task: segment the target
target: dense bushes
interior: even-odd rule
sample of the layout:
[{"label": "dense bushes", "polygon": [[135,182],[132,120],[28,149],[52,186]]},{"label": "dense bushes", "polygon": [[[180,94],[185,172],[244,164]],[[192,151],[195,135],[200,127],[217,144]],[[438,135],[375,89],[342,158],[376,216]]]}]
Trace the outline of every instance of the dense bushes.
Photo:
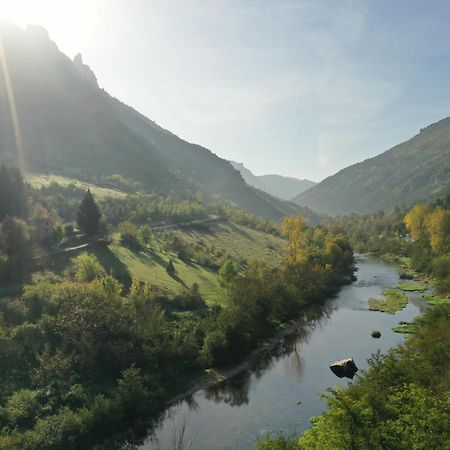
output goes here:
[{"label": "dense bushes", "polygon": [[[35,283],[25,287],[20,298],[1,300],[0,307],[2,321],[0,325],[1,380],[0,391],[0,426],[4,431],[0,441],[0,448],[18,448],[31,449],[88,448],[94,441],[114,432],[133,418],[154,412],[164,405],[164,399],[182,386],[180,378],[205,368],[233,363],[261,342],[267,335],[280,329],[285,322],[300,314],[305,307],[352,278],[354,268],[351,250],[345,237],[331,233],[325,229],[319,231],[303,227],[297,251],[303,255],[298,261],[273,268],[261,263],[252,263],[244,272],[224,270],[226,307],[207,307],[196,284],[189,290],[172,298],[150,285],[133,281],[126,296],[119,281],[108,275],[95,257],[87,255],[78,257],[64,279],[51,275],[43,276]],[[225,259],[224,267],[233,264]]]}]

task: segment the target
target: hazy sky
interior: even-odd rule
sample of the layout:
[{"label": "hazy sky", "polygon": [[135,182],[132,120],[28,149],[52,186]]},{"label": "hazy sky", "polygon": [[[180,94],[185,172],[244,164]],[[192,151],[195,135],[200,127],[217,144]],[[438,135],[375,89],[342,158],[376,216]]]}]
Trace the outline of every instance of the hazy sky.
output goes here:
[{"label": "hazy sky", "polygon": [[252,0],[73,0],[0,0],[0,14],[8,15],[17,21],[39,23],[47,28],[60,49],[70,56],[80,51],[99,79],[99,84],[112,94],[186,140],[206,146],[222,157],[242,162],[256,174],[275,173],[319,180],[348,165],[375,155],[417,133],[421,127],[450,115],[450,1],[378,0],[354,1],[284,0],[260,1]]}]

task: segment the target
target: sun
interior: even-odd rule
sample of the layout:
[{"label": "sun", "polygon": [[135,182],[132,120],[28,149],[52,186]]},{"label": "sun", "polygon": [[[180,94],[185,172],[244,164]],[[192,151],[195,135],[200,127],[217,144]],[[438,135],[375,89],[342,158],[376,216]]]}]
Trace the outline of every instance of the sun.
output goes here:
[{"label": "sun", "polygon": [[78,53],[80,46],[92,40],[94,32],[102,16],[101,9],[106,7],[105,0],[0,0],[0,20],[10,20],[23,28],[28,24],[39,25],[45,28],[49,32],[50,36],[64,52],[71,54]]},{"label": "sun", "polygon": [[0,18],[10,20],[21,26],[24,26],[29,23],[39,23],[45,21],[47,22],[52,20],[52,15],[57,2],[42,0],[0,0]]}]

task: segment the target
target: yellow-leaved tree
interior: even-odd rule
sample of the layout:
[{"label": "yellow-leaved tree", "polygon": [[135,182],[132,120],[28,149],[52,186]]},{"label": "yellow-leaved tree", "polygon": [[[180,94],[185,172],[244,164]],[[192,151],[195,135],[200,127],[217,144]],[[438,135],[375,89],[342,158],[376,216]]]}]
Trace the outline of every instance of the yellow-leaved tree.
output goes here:
[{"label": "yellow-leaved tree", "polygon": [[430,242],[431,247],[434,253],[439,254],[443,253],[450,247],[450,211],[439,208],[437,208],[426,217],[425,224],[426,229]]},{"label": "yellow-leaved tree", "polygon": [[304,217],[301,215],[283,218],[282,229],[284,235],[288,241],[288,245],[286,250],[287,254],[287,264],[292,265],[304,261],[306,255],[304,251],[305,237],[305,229],[306,229]]},{"label": "yellow-leaved tree", "polygon": [[430,205],[424,204],[418,204],[413,208],[405,215],[404,220],[405,225],[412,239],[416,241],[427,237],[426,225],[425,225],[427,216],[429,215],[432,209],[431,209]]}]

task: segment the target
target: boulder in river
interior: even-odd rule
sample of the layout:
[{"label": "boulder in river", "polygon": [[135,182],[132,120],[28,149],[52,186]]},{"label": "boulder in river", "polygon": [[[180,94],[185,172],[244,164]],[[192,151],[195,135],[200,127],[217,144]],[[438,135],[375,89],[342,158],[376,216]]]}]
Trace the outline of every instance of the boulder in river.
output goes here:
[{"label": "boulder in river", "polygon": [[381,332],[377,330],[375,330],[371,332],[371,336],[374,338],[380,338],[381,336]]},{"label": "boulder in river", "polygon": [[337,361],[330,365],[330,368],[333,373],[340,378],[345,377],[352,379],[358,370],[353,358],[348,358]]}]

